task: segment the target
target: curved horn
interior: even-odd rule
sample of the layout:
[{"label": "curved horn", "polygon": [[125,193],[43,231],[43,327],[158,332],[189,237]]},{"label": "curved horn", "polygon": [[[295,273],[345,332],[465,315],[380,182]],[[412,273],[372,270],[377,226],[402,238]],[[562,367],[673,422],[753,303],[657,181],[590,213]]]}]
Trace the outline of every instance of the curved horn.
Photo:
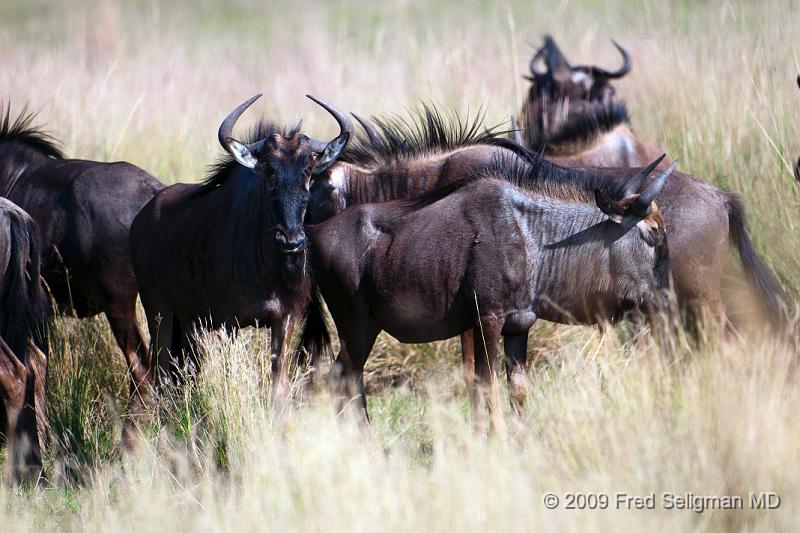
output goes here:
[{"label": "curved horn", "polygon": [[632,203],[629,209],[637,214],[645,216],[650,213],[650,205],[655,199],[661,191],[670,176],[676,167],[677,160],[652,180]]},{"label": "curved horn", "polygon": [[354,125],[347,115],[335,107],[316,97],[306,94],[307,97],[322,107],[333,116],[339,125],[340,129],[339,137],[346,133],[351,137],[354,135]]},{"label": "curved horn", "polygon": [[612,72],[603,71],[605,77],[612,79],[617,79],[622,77],[628,74],[631,69],[632,65],[632,61],[630,56],[626,50],[618,43],[612,39],[612,42],[618,50],[622,56],[623,60],[623,64],[621,68],[616,71]]},{"label": "curved horn", "polygon": [[584,65],[573,67],[573,70],[579,70],[584,72],[589,75],[603,77],[610,79],[616,79],[621,78],[628,74],[632,67],[632,60],[628,52],[618,43],[612,39],[612,42],[621,54],[623,58],[623,65],[616,71],[611,72],[597,66],[586,66]]},{"label": "curved horn", "polygon": [[263,93],[259,93],[246,101],[233,110],[223,121],[220,126],[218,132],[218,137],[220,144],[227,150],[229,151],[228,141],[233,139],[232,135],[233,127],[245,110],[251,106],[257,99],[261,97]]},{"label": "curved horn", "polygon": [[369,140],[370,144],[374,146],[378,146],[382,144],[382,138],[380,134],[377,129],[371,121],[364,119],[355,113],[351,112],[351,114],[359,123],[366,133]]},{"label": "curved horn", "polygon": [[311,140],[312,150],[320,154],[314,169],[314,174],[319,174],[328,168],[340,155],[354,134],[354,127],[352,122],[347,115],[335,107],[311,95],[306,96],[329,112],[336,120],[340,127],[340,131],[339,135],[325,145],[320,142],[315,140]]},{"label": "curved horn", "polygon": [[233,138],[232,134],[234,126],[243,112],[262,96],[261,92],[246,101],[233,110],[223,121],[220,126],[218,132],[218,139],[223,148],[232,155],[235,160],[244,166],[252,169],[256,166],[257,160],[252,153],[263,143],[259,142],[249,145],[245,145]]},{"label": "curved horn", "polygon": [[661,156],[647,166],[641,169],[636,175],[629,179],[624,188],[624,196],[629,196],[637,193],[639,190],[644,180],[661,162],[666,156],[666,154],[662,154]]}]

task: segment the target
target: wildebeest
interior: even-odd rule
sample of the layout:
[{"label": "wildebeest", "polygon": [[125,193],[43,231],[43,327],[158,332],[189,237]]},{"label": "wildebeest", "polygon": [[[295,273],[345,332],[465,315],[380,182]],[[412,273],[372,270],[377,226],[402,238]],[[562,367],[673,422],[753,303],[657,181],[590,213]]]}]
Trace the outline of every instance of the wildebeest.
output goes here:
[{"label": "wildebeest", "polygon": [[0,434],[9,444],[9,466],[12,478],[21,481],[36,481],[42,473],[42,438],[44,430],[44,381],[46,368],[47,332],[50,311],[40,276],[41,243],[38,229],[29,215],[19,207],[5,198],[0,198],[0,399]]},{"label": "wildebeest", "polygon": [[[521,112],[521,140],[531,152],[542,153],[549,160],[569,168],[643,166],[661,152],[636,138],[631,131],[624,103],[616,99],[609,80],[621,77],[630,70],[631,62],[627,53],[617,45],[624,58],[623,68],[616,72],[608,72],[597,67],[571,67],[551,37],[546,36],[544,44],[531,61],[531,87]],[[708,314],[718,319],[724,317],[721,293],[721,281],[730,243],[739,253],[746,274],[771,322],[779,329],[787,322],[787,315],[779,282],[757,255],[747,232],[744,206],[738,196],[687,174],[675,172],[659,198],[659,205],[670,231],[670,245],[673,276],[678,303],[691,321]],[[592,168],[591,174],[606,174],[609,179],[625,179],[619,168],[608,169]],[[541,60],[547,69],[536,66]]]},{"label": "wildebeest", "polygon": [[630,71],[632,64],[629,54],[618,43],[613,43],[623,56],[623,65],[616,71],[608,71],[596,66],[571,66],[551,37],[545,36],[543,45],[534,55],[530,63],[530,89],[519,113],[520,139],[522,144],[560,165],[574,167],[643,167],[662,153],[659,149],[640,140],[634,135],[625,103],[616,97],[612,81],[623,77]]},{"label": "wildebeest", "polygon": [[34,116],[23,112],[12,122],[9,106],[0,125],[0,194],[12,200],[31,215],[41,229],[43,246],[42,275],[61,310],[81,318],[105,313],[116,341],[124,354],[131,377],[131,393],[147,382],[148,348],[136,318],[136,300],[138,291],[130,259],[128,239],[130,225],[137,212],[164,186],[144,170],[125,162],[106,163],[65,158],[52,137],[32,126]]},{"label": "wildebeest", "polygon": [[[525,166],[500,164],[484,176],[469,176],[424,194],[417,199],[357,205],[318,225],[308,226],[315,277],[336,325],[342,347],[335,364],[352,396],[357,396],[366,417],[363,369],[378,333],[384,330],[402,342],[417,343],[446,339],[473,329],[476,372],[480,385],[471,392],[475,408],[482,391],[488,391],[490,409],[497,414],[499,397],[494,375],[500,336],[504,337],[506,357],[512,366],[509,375],[520,375],[524,364],[528,330],[538,318],[563,323],[593,323],[602,319],[618,319],[627,310],[638,309],[650,314],[666,307],[669,265],[665,227],[654,201],[673,168],[648,181],[645,177],[656,165],[643,170],[622,186],[589,192],[581,188],[567,186],[551,187],[547,194],[524,188],[530,181]],[[525,397],[523,387],[511,390],[521,405]]]},{"label": "wildebeest", "polygon": [[[430,105],[424,105],[418,115],[408,120],[398,116],[373,119],[374,123],[354,115],[364,128],[367,137],[350,144],[337,162],[316,177],[311,187],[311,197],[306,220],[310,223],[319,223],[353,205],[415,198],[437,187],[451,183],[467,176],[485,173],[500,160],[510,160],[511,156],[529,154],[523,148],[503,137],[504,133],[496,128],[484,128],[481,115],[464,121],[453,112],[449,117]],[[466,379],[472,382],[474,365],[472,331],[466,331],[461,337]],[[319,331],[325,326],[318,322],[313,331]]]},{"label": "wildebeest", "polygon": [[336,119],[340,127],[339,135],[326,144],[300,133],[300,125],[289,130],[261,121],[245,144],[234,139],[232,131],[237,119],[259,96],[255,96],[236,108],[221,124],[218,135],[220,143],[231,156],[217,165],[204,184],[179,184],[168,187],[155,196],[135,219],[131,229],[131,253],[152,338],[155,342],[160,379],[168,375],[180,380],[179,367],[199,362],[182,358],[193,357],[193,334],[196,327],[233,329],[251,325],[270,327],[272,335],[273,400],[284,398],[288,385],[287,350],[295,320],[303,314],[312,296],[303,225],[312,178],[335,162],[353,134],[353,124],[342,112],[320,100],[310,97]]},{"label": "wildebeest", "polygon": [[[350,146],[338,162],[316,178],[312,186],[308,213],[311,224],[321,222],[350,206],[416,197],[434,187],[447,184],[469,175],[485,173],[499,162],[516,166],[514,176],[525,176],[525,188],[547,195],[552,187],[571,187],[591,195],[595,189],[619,188],[640,170],[627,168],[581,170],[560,167],[509,141],[501,142],[482,128],[480,121],[460,120],[444,117],[431,108],[424,110],[420,117],[407,121],[397,118],[362,121],[368,132],[367,137]],[[675,255],[680,258],[681,302],[684,308],[701,310],[706,306],[718,312],[721,266],[727,250],[726,240],[730,228],[730,238],[740,251],[746,269],[767,306],[780,318],[782,306],[780,287],[755,253],[746,231],[743,210],[737,196],[698,181],[675,170],[659,196],[659,207],[663,215],[665,202],[682,207],[695,203],[697,210],[690,208],[680,217],[673,208],[673,224],[670,228],[670,251],[673,277],[677,276]],[[473,381],[474,356],[472,331],[468,330],[461,336],[467,382]],[[702,211],[710,206],[715,207],[723,205],[723,221]],[[693,184],[683,192],[674,185],[675,181]],[[516,389],[511,373],[507,372],[510,386]],[[665,199],[670,192],[673,199]]]}]

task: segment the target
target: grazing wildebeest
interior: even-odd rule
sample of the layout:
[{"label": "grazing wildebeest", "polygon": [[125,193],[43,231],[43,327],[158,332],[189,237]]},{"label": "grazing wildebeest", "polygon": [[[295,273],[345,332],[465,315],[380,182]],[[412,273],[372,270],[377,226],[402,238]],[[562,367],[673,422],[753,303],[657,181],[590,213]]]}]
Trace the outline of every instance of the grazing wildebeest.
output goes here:
[{"label": "grazing wildebeest", "polygon": [[519,139],[524,145],[560,165],[572,167],[643,167],[663,152],[639,139],[633,133],[625,103],[615,97],[615,90],[610,81],[624,77],[630,70],[632,63],[629,55],[618,43],[613,43],[623,57],[623,65],[619,70],[611,72],[596,66],[571,66],[551,37],[545,36],[543,45],[536,53],[530,63],[530,88],[519,115]]},{"label": "grazing wildebeest", "polygon": [[18,481],[36,481],[42,473],[41,449],[44,429],[44,380],[46,368],[46,337],[48,325],[49,307],[40,276],[40,263],[41,245],[38,229],[29,215],[19,207],[5,198],[0,198],[0,399],[0,435],[9,445],[9,467],[12,478]]},{"label": "grazing wildebeest", "polygon": [[[617,45],[625,61],[618,72],[608,72],[597,67],[571,67],[550,36],[546,36],[544,44],[531,61],[531,88],[521,111],[521,139],[525,147],[560,165],[571,167],[607,167],[644,166],[661,151],[635,138],[632,132],[624,103],[615,99],[614,90],[609,81],[625,75],[630,69],[631,62],[627,53]],[[724,316],[721,294],[721,281],[730,242],[736,247],[751,285],[756,291],[770,321],[780,330],[788,320],[780,284],[756,254],[747,232],[744,208],[738,196],[687,174],[676,172],[659,198],[659,206],[670,231],[671,264],[678,303],[692,322],[706,314],[721,320]],[[608,169],[591,168],[591,174],[605,174],[611,179],[625,178],[618,168]],[[536,66],[542,60],[547,69]]]},{"label": "grazing wildebeest", "polygon": [[[648,181],[644,179],[655,165],[645,169],[622,186],[589,192],[577,187],[551,187],[547,194],[524,189],[529,180],[524,166],[502,164],[485,175],[464,178],[413,199],[355,206],[320,224],[308,226],[316,281],[333,316],[342,346],[335,365],[350,395],[359,397],[361,409],[367,415],[362,371],[378,333],[384,330],[403,343],[418,343],[446,339],[473,329],[476,372],[480,387],[472,387],[473,407],[487,390],[491,412],[497,413],[499,399],[494,374],[500,336],[504,337],[506,356],[513,366],[509,374],[522,376],[529,327],[539,318],[562,323],[588,323],[617,319],[625,312],[636,308],[650,315],[668,305],[669,263],[664,225],[654,201],[673,168]],[[524,393],[517,389],[516,400],[524,403]]]},{"label": "grazing wildebeest", "polygon": [[272,400],[282,400],[288,389],[287,351],[295,319],[303,314],[312,296],[303,225],[312,178],[335,162],[353,134],[352,122],[334,107],[310,96],[338,121],[340,134],[327,144],[300,134],[299,125],[289,131],[261,121],[245,144],[235,140],[232,131],[237,119],[259,96],[255,96],[236,108],[221,124],[218,135],[220,143],[231,156],[217,165],[204,184],[179,184],[168,187],[155,196],[135,219],[131,229],[131,252],[158,364],[160,380],[168,373],[175,380],[180,378],[179,368],[189,362],[196,368],[198,361],[184,359],[185,355],[193,358],[193,334],[196,327],[233,329],[251,325],[270,327],[272,336]]},{"label": "grazing wildebeest", "polygon": [[130,225],[137,212],[164,186],[148,173],[127,162],[106,163],[65,158],[52,137],[31,125],[35,117],[23,112],[12,123],[9,106],[0,125],[0,195],[7,197],[27,211],[41,229],[43,244],[42,275],[61,310],[83,318],[105,313],[116,341],[124,354],[131,377],[131,393],[147,383],[148,347],[136,318],[136,299],[138,291],[130,259],[128,239]]}]

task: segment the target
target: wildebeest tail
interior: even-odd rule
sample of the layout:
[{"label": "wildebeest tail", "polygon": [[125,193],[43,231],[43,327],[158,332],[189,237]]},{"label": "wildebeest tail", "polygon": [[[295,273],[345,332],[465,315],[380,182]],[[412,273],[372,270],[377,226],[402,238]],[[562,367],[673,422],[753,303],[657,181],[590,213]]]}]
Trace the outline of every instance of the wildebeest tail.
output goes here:
[{"label": "wildebeest tail", "polygon": [[744,207],[739,196],[733,193],[728,193],[726,203],[729,222],[729,237],[732,244],[736,246],[746,273],[752,286],[756,291],[775,329],[779,331],[786,331],[790,321],[783,288],[774,274],[758,255],[748,234],[746,226],[746,217]]},{"label": "wildebeest tail", "polygon": [[9,225],[9,237],[8,248],[4,251],[9,260],[0,289],[0,334],[17,356],[24,359],[27,352],[28,339],[32,338],[37,345],[44,346],[46,339],[49,308],[42,286],[40,269],[41,265],[41,240],[38,230],[27,216],[21,213],[7,213]]},{"label": "wildebeest tail", "polygon": [[321,356],[330,356],[331,346],[331,342],[324,316],[323,301],[319,289],[315,286],[312,291],[311,301],[305,315],[300,338],[301,358],[314,367]]}]

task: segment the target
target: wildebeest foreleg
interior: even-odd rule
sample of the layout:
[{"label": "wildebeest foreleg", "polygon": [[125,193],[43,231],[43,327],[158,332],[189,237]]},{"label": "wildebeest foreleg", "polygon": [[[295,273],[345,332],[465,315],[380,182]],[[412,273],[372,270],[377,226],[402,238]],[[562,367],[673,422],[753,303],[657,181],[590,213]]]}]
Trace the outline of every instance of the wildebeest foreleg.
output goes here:
[{"label": "wildebeest foreleg", "polygon": [[484,406],[488,407],[491,418],[492,429],[499,433],[503,433],[504,429],[500,404],[500,396],[496,370],[502,325],[496,317],[490,316],[482,316],[474,329],[474,343],[476,386],[472,388],[471,395],[473,416],[477,422]]},{"label": "wildebeest foreleg", "polygon": [[294,321],[292,315],[287,315],[282,319],[271,324],[271,402],[274,412],[278,413],[282,412],[289,395],[288,350],[294,325]]},{"label": "wildebeest foreleg", "polygon": [[171,351],[173,342],[173,324],[174,318],[171,313],[156,313],[152,315],[148,312],[148,328],[150,332],[152,346],[151,361],[154,368],[150,369],[154,383],[161,385],[167,383],[163,380],[168,380],[172,361]]},{"label": "wildebeest foreleg", "polygon": [[506,368],[506,372],[510,402],[513,410],[520,415],[524,414],[525,404],[527,393],[526,375],[525,374],[528,331],[526,330],[523,334],[504,337],[504,344]]},{"label": "wildebeest foreleg", "polygon": [[474,345],[474,330],[467,330],[461,334],[460,338],[461,342],[463,369],[467,390],[472,390],[475,382],[475,368]]},{"label": "wildebeest foreleg", "polygon": [[[359,320],[339,329],[341,348],[334,364],[335,377],[338,381],[340,397],[348,404],[356,401],[364,421],[369,422],[363,373],[366,362],[379,332],[380,328],[369,319],[364,325]],[[344,410],[344,405],[340,405],[340,411]]]}]

